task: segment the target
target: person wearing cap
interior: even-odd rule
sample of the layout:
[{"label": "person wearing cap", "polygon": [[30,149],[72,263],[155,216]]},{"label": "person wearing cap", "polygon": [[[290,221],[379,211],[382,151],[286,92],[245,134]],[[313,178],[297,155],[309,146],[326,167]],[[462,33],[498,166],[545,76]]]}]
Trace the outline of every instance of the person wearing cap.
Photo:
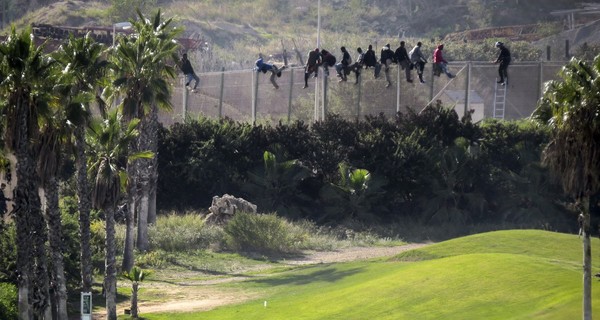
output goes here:
[{"label": "person wearing cap", "polygon": [[439,45],[438,45],[433,54],[433,60],[434,66],[438,68],[438,72],[434,72],[438,77],[443,71],[448,77],[449,78],[454,78],[455,76],[450,73],[447,68],[447,63],[448,63],[443,57],[442,51],[445,45],[441,44]]},{"label": "person wearing cap", "polygon": [[194,86],[192,90],[190,91],[195,92],[199,83],[199,78],[195,73],[190,61],[188,60],[187,53],[183,53],[181,61],[177,64],[183,73],[185,77],[185,87],[188,89],[192,80],[195,80]]},{"label": "person wearing cap", "polygon": [[394,56],[394,52],[390,49],[390,44],[386,44],[382,49],[380,55],[380,62],[383,67],[384,65],[384,71],[387,83],[386,87],[390,87],[391,86],[391,82],[389,72],[390,67],[393,61]]},{"label": "person wearing cap", "polygon": [[397,63],[400,66],[405,70],[406,81],[410,83],[412,83],[411,69],[410,67],[411,65],[409,56],[405,46],[405,41],[401,41],[399,46],[395,51],[394,56]]},{"label": "person wearing cap", "polygon": [[307,62],[305,66],[305,71],[304,78],[305,84],[303,88],[307,88],[308,86],[308,77],[309,79],[311,73],[314,73],[314,77],[316,78],[318,74],[318,68],[321,63],[321,56],[319,50],[319,48],[315,48],[314,50],[309,51],[308,56]]},{"label": "person wearing cap", "polygon": [[265,62],[264,62],[262,54],[259,53],[259,59],[257,59],[255,63],[256,67],[255,69],[257,72],[261,72],[265,73],[267,72],[271,72],[270,81],[275,89],[278,89],[279,87],[275,79],[276,76],[279,77],[281,76],[281,72],[284,68],[285,67],[279,68],[273,64],[269,64]]},{"label": "person wearing cap", "polygon": [[503,43],[499,41],[495,43],[495,47],[499,48],[500,52],[498,57],[494,63],[499,63],[498,73],[500,78],[497,82],[502,85],[506,85],[508,81],[507,69],[511,61],[511,55],[509,50],[505,47]]},{"label": "person wearing cap", "polygon": [[412,65],[416,68],[420,83],[425,83],[424,79],[423,78],[423,73],[424,67],[427,62],[427,60],[421,51],[422,42],[418,42],[416,46],[408,53],[411,61]]}]

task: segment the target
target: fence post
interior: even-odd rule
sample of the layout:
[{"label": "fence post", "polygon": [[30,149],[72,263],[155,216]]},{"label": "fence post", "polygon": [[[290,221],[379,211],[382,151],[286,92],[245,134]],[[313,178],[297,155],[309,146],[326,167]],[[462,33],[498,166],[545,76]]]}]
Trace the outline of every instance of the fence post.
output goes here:
[{"label": "fence post", "polygon": [[186,87],[185,86],[185,79],[184,77],[183,84],[183,92],[182,115],[182,120],[185,124],[187,110],[188,102],[188,91]]},{"label": "fence post", "polygon": [[[320,79],[324,77],[324,73],[321,68],[317,68],[317,73],[319,73],[319,69],[321,69],[320,76],[316,78],[315,79],[315,85],[314,96],[315,100],[314,105],[314,122],[317,122],[319,119],[319,110],[320,106],[319,95],[320,97],[319,90],[319,85]],[[303,71],[306,72],[306,71],[307,70]]]},{"label": "fence post", "polygon": [[[357,96],[356,112],[357,118],[357,122],[360,121],[360,107],[361,95],[362,77],[362,71],[361,74],[358,75],[357,80],[358,89]],[[358,69],[359,71],[361,70],[359,69]]]},{"label": "fence post", "polygon": [[431,101],[433,99],[434,95],[434,81],[435,77],[434,70],[434,65],[432,62],[431,72],[431,76],[430,93],[429,101]]},{"label": "fence post", "polygon": [[471,82],[470,84],[472,62],[471,64],[470,60],[468,63],[467,72],[466,83],[465,102],[463,117],[465,117],[469,111],[470,101],[470,88]]},{"label": "fence post", "polygon": [[323,78],[323,87],[322,94],[323,92],[322,101],[321,120],[325,120],[325,117],[327,113],[327,99],[328,79],[328,75],[324,75]]},{"label": "fence post", "polygon": [[226,68],[222,67],[221,76],[220,95],[219,99],[218,116],[220,120],[222,117],[223,100],[224,94],[224,73],[225,69]]},{"label": "fence post", "polygon": [[400,70],[401,68],[400,63],[398,63],[397,74],[397,82],[396,101],[396,112],[397,114],[400,110],[400,90],[401,74]]},{"label": "fence post", "polygon": [[290,68],[290,86],[289,91],[288,106],[288,110],[287,121],[289,124],[291,120],[292,100],[293,89],[294,79],[294,69],[292,68]]},{"label": "fence post", "polygon": [[253,82],[252,103],[252,108],[251,113],[252,113],[251,117],[253,125],[257,124],[256,123],[257,102],[258,98],[257,99],[258,91],[258,76],[259,72],[255,71],[257,72],[253,72],[253,77],[252,75]]},{"label": "fence post", "polygon": [[540,61],[539,64],[539,77],[538,96],[538,100],[542,97],[543,91],[543,82],[544,84],[543,75],[543,61]]}]

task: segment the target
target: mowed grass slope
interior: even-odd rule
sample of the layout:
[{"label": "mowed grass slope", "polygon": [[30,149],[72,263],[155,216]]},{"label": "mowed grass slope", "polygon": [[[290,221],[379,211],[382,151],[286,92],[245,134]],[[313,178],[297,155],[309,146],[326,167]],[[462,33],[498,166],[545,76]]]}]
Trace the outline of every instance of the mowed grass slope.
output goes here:
[{"label": "mowed grass slope", "polygon": [[[388,260],[384,260],[315,266],[287,272],[277,275],[232,285],[266,294],[258,300],[199,313],[175,315],[177,319],[465,319],[576,319],[581,317],[582,296],[581,241],[578,236],[531,230],[493,232],[460,238],[411,251]],[[594,315],[600,315],[600,295],[593,291]],[[144,314],[145,319],[173,319],[174,315]],[[594,239],[592,244],[595,262],[598,267],[598,239]],[[599,282],[593,279],[593,287]]]}]

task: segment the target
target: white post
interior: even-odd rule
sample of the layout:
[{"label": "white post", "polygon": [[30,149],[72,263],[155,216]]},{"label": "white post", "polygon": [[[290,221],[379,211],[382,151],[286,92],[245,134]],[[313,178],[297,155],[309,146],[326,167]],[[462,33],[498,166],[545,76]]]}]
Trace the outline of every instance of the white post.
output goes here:
[{"label": "white post", "polygon": [[[319,79],[325,77],[325,76],[323,72],[321,72],[321,76],[315,79],[315,93],[314,114],[314,121],[318,121],[319,117]],[[318,7],[317,36],[317,49],[318,47],[320,51],[321,50],[320,43],[320,36],[321,18],[320,14],[321,0],[318,0]],[[319,73],[319,71],[317,68],[317,73]]]},{"label": "white post", "polygon": [[81,305],[80,309],[81,313],[81,320],[92,320],[92,293],[90,292],[81,292]]}]

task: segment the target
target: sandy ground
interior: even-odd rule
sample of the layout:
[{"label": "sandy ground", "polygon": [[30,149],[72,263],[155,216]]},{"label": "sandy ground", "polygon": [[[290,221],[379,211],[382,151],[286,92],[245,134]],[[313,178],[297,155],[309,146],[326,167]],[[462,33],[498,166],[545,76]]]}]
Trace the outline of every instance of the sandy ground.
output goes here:
[{"label": "sandy ground", "polygon": [[[154,292],[160,292],[159,296],[152,297],[152,301],[144,301],[142,292],[140,295],[139,310],[141,316],[145,313],[206,311],[220,306],[237,303],[256,298],[255,293],[241,292],[236,289],[229,289],[213,286],[220,283],[242,281],[249,277],[232,275],[233,276],[211,280],[176,282],[160,282],[144,283],[141,287]],[[386,247],[352,247],[330,252],[305,252],[303,258],[282,260],[280,264],[284,266],[304,265],[353,261],[392,256],[402,252],[421,247],[428,244],[409,244],[404,246]],[[129,301],[117,305],[117,314],[123,314],[124,310],[129,308]],[[94,314],[94,318],[99,319],[105,314],[99,312]]]}]

